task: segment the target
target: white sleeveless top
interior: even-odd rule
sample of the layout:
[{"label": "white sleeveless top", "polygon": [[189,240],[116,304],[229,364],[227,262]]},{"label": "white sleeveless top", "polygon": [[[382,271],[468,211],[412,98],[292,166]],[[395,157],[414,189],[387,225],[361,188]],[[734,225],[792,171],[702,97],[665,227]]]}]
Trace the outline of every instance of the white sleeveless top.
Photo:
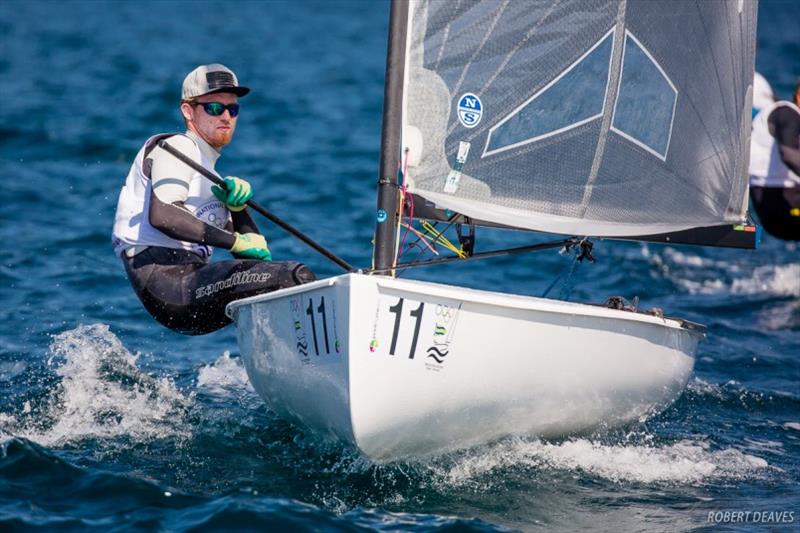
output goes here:
[{"label": "white sleeveless top", "polygon": [[782,188],[800,187],[800,177],[796,174],[782,161],[778,148],[778,143],[769,131],[768,118],[771,112],[780,107],[788,106],[796,111],[800,116],[800,108],[788,101],[779,101],[762,109],[753,121],[749,167],[750,181],[750,186]]},{"label": "white sleeveless top", "polygon": [[[159,141],[168,136],[178,134],[159,134],[147,140],[136,156],[119,196],[112,236],[112,244],[117,255],[125,253],[128,249],[155,246],[180,249],[192,251],[206,258],[211,256],[213,248],[206,245],[173,239],[152,226],[149,221],[149,210],[152,186],[149,170],[145,168],[146,155],[150,154],[151,150],[162,150],[153,146]],[[189,183],[188,196],[183,204],[194,216],[208,224],[224,228],[230,219],[230,213],[223,202],[219,201],[212,193],[210,180],[195,172]],[[215,173],[214,163],[198,146],[195,154],[185,154],[193,159],[199,158],[199,163],[205,168]],[[189,139],[197,146],[197,142],[188,135]]]}]

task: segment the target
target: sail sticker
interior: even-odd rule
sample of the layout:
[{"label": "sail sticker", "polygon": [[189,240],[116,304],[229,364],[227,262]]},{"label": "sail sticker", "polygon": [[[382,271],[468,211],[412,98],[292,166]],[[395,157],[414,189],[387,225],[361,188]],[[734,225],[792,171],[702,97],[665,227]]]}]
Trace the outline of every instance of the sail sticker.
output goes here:
[{"label": "sail sticker", "polygon": [[379,209],[376,216],[377,222],[382,223],[386,221],[388,217],[387,213],[384,209]]},{"label": "sail sticker", "polygon": [[446,179],[444,190],[445,193],[453,194],[457,191],[464,164],[468,156],[471,144],[460,140],[456,161],[453,168],[450,171]]},{"label": "sail sticker", "polygon": [[459,120],[464,127],[469,128],[474,128],[480,122],[482,115],[482,104],[480,99],[472,93],[466,93],[459,98],[457,108],[457,112]]}]

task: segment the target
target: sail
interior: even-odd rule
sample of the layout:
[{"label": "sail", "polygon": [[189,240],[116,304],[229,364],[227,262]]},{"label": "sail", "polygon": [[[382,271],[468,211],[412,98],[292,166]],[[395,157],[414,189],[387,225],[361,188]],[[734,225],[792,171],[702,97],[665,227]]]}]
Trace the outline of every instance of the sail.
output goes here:
[{"label": "sail", "polygon": [[452,210],[473,218],[514,227],[556,233],[597,236],[648,235],[744,221],[747,207],[747,178],[757,2],[750,0],[711,1],[703,0],[572,0],[530,1],[502,0],[412,0],[408,12],[403,98],[402,139],[404,178],[409,190],[439,208]]}]

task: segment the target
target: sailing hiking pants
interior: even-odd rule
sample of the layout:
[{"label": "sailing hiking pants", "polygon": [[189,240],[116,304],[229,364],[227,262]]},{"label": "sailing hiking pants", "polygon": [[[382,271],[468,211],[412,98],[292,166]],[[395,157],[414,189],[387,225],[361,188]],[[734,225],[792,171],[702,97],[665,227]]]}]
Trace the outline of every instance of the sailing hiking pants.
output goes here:
[{"label": "sailing hiking pants", "polygon": [[778,238],[789,241],[800,241],[800,187],[786,188],[771,188],[750,186],[750,195],[757,214],[762,225],[767,232]]},{"label": "sailing hiking pants", "polygon": [[151,246],[129,259],[123,254],[122,259],[131,284],[147,311],[159,322],[169,328],[184,334],[197,335],[209,333],[230,324],[231,320],[225,314],[225,306],[231,301],[309,282],[316,279],[312,271],[303,264],[295,262],[273,262],[235,259],[211,263],[195,253],[183,250]]}]

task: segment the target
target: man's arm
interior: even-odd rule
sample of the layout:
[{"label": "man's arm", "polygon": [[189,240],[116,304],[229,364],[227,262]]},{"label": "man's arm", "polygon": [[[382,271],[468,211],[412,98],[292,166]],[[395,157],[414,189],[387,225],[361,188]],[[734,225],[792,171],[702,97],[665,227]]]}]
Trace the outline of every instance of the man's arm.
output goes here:
[{"label": "man's arm", "polygon": [[[150,176],[152,184],[149,211],[149,218],[151,225],[170,237],[178,240],[203,244],[231,250],[237,238],[233,234],[206,223],[196,217],[183,206],[188,196],[190,182],[195,172],[191,168],[157,146],[149,156]],[[198,147],[189,139],[181,134],[168,139],[170,144],[199,164],[201,159]]]},{"label": "man's arm", "polygon": [[197,218],[183,206],[183,201],[170,204],[163,202],[153,190],[151,193],[149,215],[151,225],[173,239],[209,245],[213,247],[222,248],[230,250],[234,245],[236,239],[234,235],[212,225],[207,224]]},{"label": "man's arm", "polygon": [[781,106],[774,110],[768,117],[768,123],[770,134],[776,139],[781,159],[794,173],[800,175],[800,115],[793,109],[787,106]]}]

